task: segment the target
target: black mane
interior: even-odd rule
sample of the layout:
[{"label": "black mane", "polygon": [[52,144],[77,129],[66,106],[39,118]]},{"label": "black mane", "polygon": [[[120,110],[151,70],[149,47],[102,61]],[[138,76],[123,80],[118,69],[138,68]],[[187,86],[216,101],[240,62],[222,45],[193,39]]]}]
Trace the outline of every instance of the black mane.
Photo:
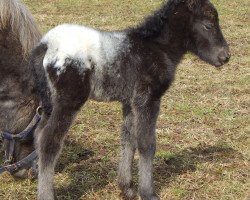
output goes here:
[{"label": "black mane", "polygon": [[163,4],[160,9],[156,10],[153,14],[145,18],[144,22],[143,22],[136,27],[130,29],[130,33],[134,33],[145,39],[149,39],[154,38],[160,35],[167,24],[168,18],[168,13],[169,13],[174,10],[175,7],[181,2],[183,2],[183,0],[168,0],[167,2],[163,3]]}]

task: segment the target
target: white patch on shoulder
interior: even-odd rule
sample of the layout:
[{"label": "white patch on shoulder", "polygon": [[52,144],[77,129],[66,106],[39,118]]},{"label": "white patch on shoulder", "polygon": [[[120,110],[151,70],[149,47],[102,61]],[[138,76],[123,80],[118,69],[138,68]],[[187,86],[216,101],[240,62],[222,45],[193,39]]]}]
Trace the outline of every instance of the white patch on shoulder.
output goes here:
[{"label": "white patch on shoulder", "polygon": [[[90,28],[78,25],[67,24],[63,24],[56,27],[51,30],[42,38],[41,43],[47,44],[48,49],[47,50],[45,57],[43,61],[43,65],[45,69],[51,64],[57,71],[57,75],[59,75],[65,71],[65,58],[75,59],[83,63],[82,67],[90,69],[93,65],[97,74],[102,74],[105,67],[113,67],[113,64],[119,60],[118,57],[120,53],[128,49],[128,45],[125,41],[127,37],[126,32],[108,32],[100,31]],[[82,69],[79,69],[79,73],[81,73]]]},{"label": "white patch on shoulder", "polygon": [[86,68],[90,67],[90,63],[88,62],[89,58],[98,62],[100,59],[100,33],[93,29],[87,27],[76,25],[67,24],[63,24],[56,27],[51,30],[42,38],[41,43],[47,44],[48,48],[43,63],[45,69],[49,64],[53,63],[53,66],[57,69],[59,74],[65,70],[64,62],[66,58],[78,59],[84,62]]}]

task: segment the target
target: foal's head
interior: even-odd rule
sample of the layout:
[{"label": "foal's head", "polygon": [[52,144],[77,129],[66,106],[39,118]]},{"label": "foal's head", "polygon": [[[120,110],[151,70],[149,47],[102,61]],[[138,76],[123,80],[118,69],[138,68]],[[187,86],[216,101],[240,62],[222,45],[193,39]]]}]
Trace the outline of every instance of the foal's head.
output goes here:
[{"label": "foal's head", "polygon": [[218,67],[228,62],[230,57],[230,53],[228,45],[224,38],[220,28],[217,10],[215,8],[209,0],[182,0],[176,8],[175,12],[172,19],[171,18],[171,23],[175,23],[177,28],[177,24],[181,24],[183,28],[185,27],[182,31],[186,38],[186,46],[188,51],[190,51],[198,56],[203,60],[217,67]]},{"label": "foal's head", "polygon": [[207,62],[217,67],[218,67],[228,62],[230,57],[230,53],[228,45],[224,38],[220,28],[217,10],[215,8],[208,0],[189,0],[189,4],[187,5],[189,9],[192,14],[190,21],[190,45],[189,50],[196,54],[202,59]]}]

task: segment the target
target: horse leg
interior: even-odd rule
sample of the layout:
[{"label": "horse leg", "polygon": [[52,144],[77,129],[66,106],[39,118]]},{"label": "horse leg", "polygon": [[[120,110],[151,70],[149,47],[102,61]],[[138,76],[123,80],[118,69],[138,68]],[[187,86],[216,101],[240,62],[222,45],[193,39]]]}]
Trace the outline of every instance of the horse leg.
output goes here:
[{"label": "horse leg", "polygon": [[152,101],[147,103],[147,105],[141,106],[137,104],[139,106],[134,106],[135,112],[135,124],[137,135],[137,146],[139,154],[139,192],[142,200],[158,200],[159,198],[154,194],[153,179],[152,171],[153,165],[153,160],[155,152],[156,147],[155,130],[156,122],[159,110],[159,106],[160,102],[158,101]]},{"label": "horse leg", "polygon": [[136,147],[136,139],[133,130],[133,126],[134,116],[130,105],[125,105],[124,103],[123,108],[123,123],[121,131],[121,153],[118,174],[118,184],[120,188],[122,191],[123,196],[127,199],[133,199],[136,195],[132,189],[132,164]]},{"label": "horse leg", "polygon": [[[49,117],[46,113],[42,113],[40,122],[39,123],[36,129],[35,128],[34,138],[36,150],[38,145],[37,143],[38,139],[37,139],[39,134],[41,133],[41,132],[48,122]],[[39,171],[38,168],[38,158],[36,158],[32,163],[32,164],[29,174],[31,178],[37,178],[38,176]]]},{"label": "horse leg", "polygon": [[54,200],[53,188],[53,184],[54,168],[62,146],[64,137],[72,121],[76,111],[68,109],[64,107],[60,107],[60,105],[55,106],[49,119],[46,126],[44,128],[39,134],[38,139],[38,154],[39,160],[38,164],[39,168],[38,183],[38,200]]},{"label": "horse leg", "polygon": [[[89,77],[89,71],[82,71],[84,64],[79,63],[73,60],[65,60],[65,71],[58,75],[56,69],[52,66],[48,66],[47,69],[48,76],[50,80],[53,93],[52,96],[53,107],[52,112],[45,126],[37,136],[38,156],[39,159],[38,164],[39,168],[38,185],[38,200],[54,200],[53,185],[54,168],[58,157],[62,147],[64,138],[77,112],[87,99],[89,95],[90,90]],[[81,72],[78,70],[81,69]]]}]

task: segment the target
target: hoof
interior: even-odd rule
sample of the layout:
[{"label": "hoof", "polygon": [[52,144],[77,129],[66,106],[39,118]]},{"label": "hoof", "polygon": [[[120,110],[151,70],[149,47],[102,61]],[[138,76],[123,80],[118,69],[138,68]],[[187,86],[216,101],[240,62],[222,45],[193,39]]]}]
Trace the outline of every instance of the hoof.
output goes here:
[{"label": "hoof", "polygon": [[128,189],[124,189],[121,194],[122,198],[125,200],[133,200],[137,199],[137,193],[134,189],[130,188],[126,188]]},{"label": "hoof", "polygon": [[54,195],[44,194],[41,195],[40,193],[37,198],[37,200],[56,200],[58,199],[54,198]]},{"label": "hoof", "polygon": [[154,195],[141,195],[141,200],[160,200],[160,199],[157,195],[153,194]]}]

